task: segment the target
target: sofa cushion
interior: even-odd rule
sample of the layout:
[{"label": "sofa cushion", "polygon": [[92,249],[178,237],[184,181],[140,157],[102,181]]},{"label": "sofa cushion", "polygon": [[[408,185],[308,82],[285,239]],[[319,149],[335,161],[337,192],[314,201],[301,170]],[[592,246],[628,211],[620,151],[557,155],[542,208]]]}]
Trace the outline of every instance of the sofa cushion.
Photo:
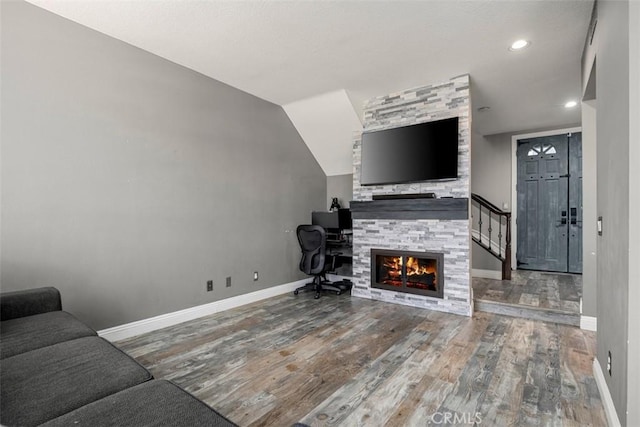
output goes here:
[{"label": "sofa cushion", "polygon": [[51,287],[44,287],[42,288],[29,289],[20,291],[6,292],[0,294],[0,320],[4,321],[15,318],[34,315],[52,311],[58,311],[62,309],[60,292],[55,288]]},{"label": "sofa cushion", "polygon": [[27,352],[3,359],[0,365],[0,422],[7,426],[28,426],[40,424],[92,402],[122,390],[144,382],[152,378],[151,374],[134,360],[105,340],[98,337],[84,337]]},{"label": "sofa cushion", "polygon": [[47,346],[83,337],[97,335],[95,331],[78,320],[71,314],[61,311],[53,311],[47,313],[7,320],[0,323],[0,359],[13,356],[22,353]]},{"label": "sofa cushion", "polygon": [[80,408],[48,422],[44,426],[51,427],[76,426],[80,427],[109,426],[183,426],[187,427],[196,426],[231,427],[235,425],[202,402],[169,381],[163,380],[153,380],[109,396]]}]

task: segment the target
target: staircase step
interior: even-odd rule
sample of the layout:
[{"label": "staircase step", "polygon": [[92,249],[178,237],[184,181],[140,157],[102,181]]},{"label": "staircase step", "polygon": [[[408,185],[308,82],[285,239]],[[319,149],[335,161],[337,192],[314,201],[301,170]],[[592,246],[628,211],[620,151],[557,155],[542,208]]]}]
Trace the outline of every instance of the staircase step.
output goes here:
[{"label": "staircase step", "polygon": [[486,300],[474,299],[474,307],[475,311],[479,311],[505,315],[509,316],[569,325],[574,326],[580,326],[580,314],[563,310],[533,307],[527,307],[522,305],[510,304]]}]

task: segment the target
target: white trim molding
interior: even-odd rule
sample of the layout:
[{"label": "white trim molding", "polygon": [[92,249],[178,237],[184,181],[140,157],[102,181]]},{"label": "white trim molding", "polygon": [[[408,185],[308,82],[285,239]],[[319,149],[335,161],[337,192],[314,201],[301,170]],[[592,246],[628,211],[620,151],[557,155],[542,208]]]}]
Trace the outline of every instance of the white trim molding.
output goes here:
[{"label": "white trim molding", "polygon": [[502,271],[495,270],[477,269],[472,269],[472,277],[481,278],[493,279],[498,280],[502,280]]},{"label": "white trim molding", "polygon": [[621,425],[609,390],[602,370],[598,360],[594,358],[593,363],[593,373],[601,398],[608,424],[609,427],[621,427]]},{"label": "white trim molding", "polygon": [[174,325],[205,316],[217,313],[244,305],[291,292],[309,282],[309,278],[268,288],[253,292],[177,311],[156,316],[98,331],[99,336],[113,342]]},{"label": "white trim molding", "polygon": [[597,331],[597,319],[596,317],[588,316],[581,315],[580,320],[580,328],[584,330],[593,331]]}]

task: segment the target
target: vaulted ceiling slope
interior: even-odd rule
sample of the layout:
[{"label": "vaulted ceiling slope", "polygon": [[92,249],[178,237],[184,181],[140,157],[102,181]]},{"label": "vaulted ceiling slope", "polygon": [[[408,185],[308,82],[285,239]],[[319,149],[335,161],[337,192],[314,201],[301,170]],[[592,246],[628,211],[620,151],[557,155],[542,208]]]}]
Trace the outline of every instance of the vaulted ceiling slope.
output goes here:
[{"label": "vaulted ceiling slope", "polygon": [[[468,73],[472,77],[472,107],[489,106],[491,110],[474,114],[473,129],[483,135],[576,123],[580,121],[579,108],[568,110],[562,107],[565,101],[578,98],[580,91],[580,60],[593,4],[593,0],[429,1],[292,1],[248,0],[243,1],[113,0],[28,0],[34,4],[279,105],[306,102],[307,115],[312,115],[327,105],[314,103],[329,94],[344,90],[359,118],[363,102],[369,98],[413,87],[446,81],[451,77]],[[531,40],[531,46],[519,52],[509,52],[509,45],[517,39]]]}]

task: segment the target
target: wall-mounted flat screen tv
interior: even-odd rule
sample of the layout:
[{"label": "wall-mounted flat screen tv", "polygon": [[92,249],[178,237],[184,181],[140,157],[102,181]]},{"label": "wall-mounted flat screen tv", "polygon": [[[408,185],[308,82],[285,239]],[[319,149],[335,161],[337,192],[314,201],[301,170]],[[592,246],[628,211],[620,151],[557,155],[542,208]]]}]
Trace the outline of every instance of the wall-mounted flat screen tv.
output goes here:
[{"label": "wall-mounted flat screen tv", "polygon": [[361,170],[360,185],[376,185],[406,183],[422,181],[456,179],[458,170],[458,117],[423,123],[415,125],[362,133],[361,156]]}]

